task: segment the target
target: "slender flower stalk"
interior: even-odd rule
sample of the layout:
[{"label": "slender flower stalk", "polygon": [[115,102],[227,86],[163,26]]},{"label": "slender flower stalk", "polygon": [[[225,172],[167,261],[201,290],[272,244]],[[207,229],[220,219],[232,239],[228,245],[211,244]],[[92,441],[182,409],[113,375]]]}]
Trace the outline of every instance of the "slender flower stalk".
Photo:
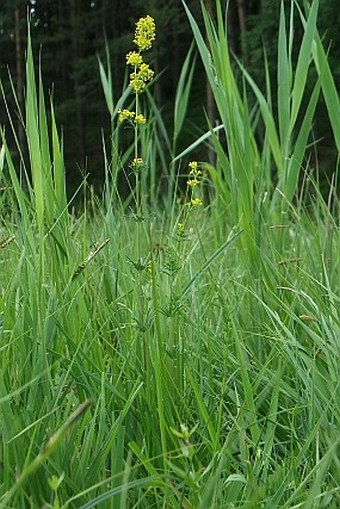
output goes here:
[{"label": "slender flower stalk", "polygon": [[138,321],[143,345],[143,359],[146,373],[148,369],[148,359],[145,339],[146,323],[146,315],[147,317],[144,289],[144,284],[142,272],[147,265],[143,260],[142,255],[142,234],[143,208],[143,202],[141,194],[141,174],[145,167],[144,161],[139,151],[139,131],[143,125],[148,121],[140,110],[140,94],[144,92],[146,85],[154,78],[154,72],[143,59],[142,52],[150,49],[155,38],[155,22],[150,15],[140,19],[136,24],[135,35],[133,41],[137,47],[137,51],[130,51],[126,56],[126,63],[131,68],[129,86],[134,94],[135,98],[135,106],[133,111],[126,109],[122,109],[118,111],[118,118],[120,122],[126,121],[131,125],[134,130],[134,157],[129,165],[135,177],[135,190],[134,195],[136,211],[136,243],[137,261],[133,264],[139,273],[138,277],[139,281],[138,285],[139,299],[140,305]]},{"label": "slender flower stalk", "polygon": [[198,168],[198,163],[195,161],[193,161],[188,164],[189,171],[189,177],[187,181],[187,185],[190,190],[190,198],[186,205],[191,208],[192,207],[196,207],[202,205],[202,200],[197,194],[197,190],[200,184],[200,179],[202,176],[202,172]]},{"label": "slender flower stalk", "polygon": [[191,209],[201,207],[203,204],[200,194],[199,187],[201,183],[202,171],[198,169],[198,161],[193,161],[188,164],[189,170],[187,184],[187,198],[181,222],[178,222],[176,234],[178,239],[183,239],[186,235],[186,226],[187,222]]},{"label": "slender flower stalk", "polygon": [[139,155],[138,135],[140,126],[146,124],[147,120],[145,116],[140,112],[139,95],[144,91],[146,86],[154,77],[154,72],[144,60],[141,53],[151,48],[154,40],[156,32],[154,19],[148,15],[137,21],[133,42],[137,45],[137,51],[131,51],[126,54],[126,63],[133,69],[130,75],[130,80],[129,84],[135,96],[135,108],[133,112],[127,109],[122,109],[118,111],[118,118],[120,122],[127,121],[131,124],[134,130],[134,159],[130,162],[130,167],[134,173],[135,177],[135,192],[136,214],[138,220],[140,221],[143,215],[140,188],[140,174],[145,166],[143,159]]}]

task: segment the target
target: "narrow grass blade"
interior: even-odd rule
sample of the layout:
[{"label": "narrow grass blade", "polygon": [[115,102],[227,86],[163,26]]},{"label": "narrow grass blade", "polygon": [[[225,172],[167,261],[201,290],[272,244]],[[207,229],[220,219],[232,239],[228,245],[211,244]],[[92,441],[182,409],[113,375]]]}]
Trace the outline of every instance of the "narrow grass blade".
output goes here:
[{"label": "narrow grass blade", "polygon": [[319,0],[314,0],[306,23],[303,37],[299,52],[299,54],[295,71],[294,82],[292,92],[292,101],[290,125],[289,131],[292,132],[294,128],[300,108],[307,80],[308,72],[311,61],[311,55],[313,42],[316,30],[316,23],[319,6]]},{"label": "narrow grass blade", "polygon": [[282,153],[282,160],[285,161],[288,155],[290,134],[289,131],[290,105],[290,68],[288,58],[287,37],[285,24],[286,23],[284,7],[284,3],[281,1],[280,20],[278,43],[278,113],[280,137],[280,141]]},{"label": "narrow grass blade", "polygon": [[201,269],[197,272],[187,284],[181,292],[180,299],[183,299],[188,293],[190,289],[195,282],[204,272],[208,270],[211,265],[218,257],[218,256],[222,254],[226,248],[240,236],[242,232],[242,229],[236,233],[231,232],[228,238],[210,257],[204,264]]}]

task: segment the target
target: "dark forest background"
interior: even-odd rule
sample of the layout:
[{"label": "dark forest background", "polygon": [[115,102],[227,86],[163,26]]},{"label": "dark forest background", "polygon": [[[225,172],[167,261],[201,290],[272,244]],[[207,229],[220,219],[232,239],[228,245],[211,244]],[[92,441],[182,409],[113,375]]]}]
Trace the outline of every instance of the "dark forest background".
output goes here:
[{"label": "dark forest background", "polygon": [[[157,41],[148,57],[158,76],[153,89],[156,102],[171,130],[173,105],[176,87],[181,67],[193,38],[180,0],[1,0],[0,15],[0,76],[8,102],[17,122],[19,137],[21,129],[17,107],[11,98],[9,72],[12,77],[21,109],[24,101],[25,63],[25,51],[27,39],[27,13],[30,12],[33,46],[36,60],[41,59],[45,87],[53,96],[57,114],[57,120],[63,134],[69,186],[74,187],[85,172],[95,185],[100,184],[103,169],[102,152],[102,128],[109,137],[110,121],[102,91],[98,68],[98,56],[104,60],[106,40],[110,53],[115,101],[120,97],[125,86],[125,53],[133,48],[132,41],[135,21],[142,15],[149,14],[155,18],[157,29]],[[230,0],[228,22],[229,48],[243,62],[260,85],[264,83],[263,50],[265,46],[274,84],[276,77],[277,36],[280,0]],[[214,122],[214,105],[198,58],[188,113],[180,144],[184,147],[197,138],[199,134],[206,131],[205,110]],[[338,85],[340,81],[340,17],[339,0],[320,0],[319,29],[330,49],[330,63]],[[321,163],[332,172],[336,155],[332,150],[332,141],[325,109],[320,104],[315,125],[315,137],[321,145]],[[187,0],[187,5],[202,26],[200,0]],[[4,102],[1,98],[0,111],[0,124],[6,126],[8,122]],[[215,0],[204,0],[213,16]],[[291,2],[286,0],[288,8]]]}]

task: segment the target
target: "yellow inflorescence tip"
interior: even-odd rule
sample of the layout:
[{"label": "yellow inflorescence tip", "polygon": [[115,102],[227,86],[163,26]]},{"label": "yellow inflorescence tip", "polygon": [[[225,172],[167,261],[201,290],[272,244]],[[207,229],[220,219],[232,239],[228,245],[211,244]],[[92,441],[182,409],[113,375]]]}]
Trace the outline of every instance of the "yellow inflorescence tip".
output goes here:
[{"label": "yellow inflorescence tip", "polygon": [[136,24],[135,37],[133,41],[137,46],[140,51],[144,51],[150,49],[152,45],[152,43],[155,39],[155,33],[156,31],[154,19],[148,15],[139,20]]}]

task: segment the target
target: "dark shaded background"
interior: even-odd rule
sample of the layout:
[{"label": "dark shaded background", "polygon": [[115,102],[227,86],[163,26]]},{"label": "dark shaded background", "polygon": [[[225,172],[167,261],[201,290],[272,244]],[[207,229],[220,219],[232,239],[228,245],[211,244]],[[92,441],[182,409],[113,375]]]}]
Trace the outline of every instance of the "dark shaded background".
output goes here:
[{"label": "dark shaded background", "polygon": [[[154,85],[154,95],[168,126],[172,125],[173,104],[178,77],[182,64],[192,40],[191,32],[180,0],[1,0],[0,15],[0,76],[12,111],[17,111],[14,103],[11,99],[8,71],[12,74],[20,104],[23,105],[25,52],[27,33],[27,12],[30,12],[33,43],[36,60],[41,57],[45,87],[53,96],[56,108],[58,124],[63,130],[69,186],[74,189],[84,173],[90,173],[90,180],[96,185],[100,184],[103,169],[101,135],[102,127],[109,134],[110,122],[101,87],[98,69],[98,55],[105,60],[105,39],[110,50],[115,100],[119,98],[124,87],[125,65],[125,53],[133,48],[132,37],[135,22],[141,15],[150,14],[155,18],[157,27],[157,42],[148,56],[159,78]],[[260,84],[264,81],[263,60],[263,46],[265,44],[275,87],[276,67],[277,36],[280,0],[230,0],[228,27],[230,49],[244,61],[251,73]],[[198,60],[185,129],[181,137],[180,144],[185,147],[206,129],[203,108],[207,110],[210,116],[214,118],[214,109],[202,68]],[[339,42],[340,36],[340,12],[338,0],[320,0],[319,30],[325,37],[326,43],[331,45],[330,58],[333,71],[338,83],[340,76]],[[323,164],[332,171],[335,154],[332,150],[332,140],[325,108],[320,103],[315,126],[315,137],[322,139],[321,159]],[[187,4],[198,21],[202,23],[199,0],[187,0]],[[9,124],[2,99],[0,109],[0,124]],[[205,5],[214,13],[215,0],[204,0]],[[286,0],[285,4],[289,7],[291,2]]]}]

